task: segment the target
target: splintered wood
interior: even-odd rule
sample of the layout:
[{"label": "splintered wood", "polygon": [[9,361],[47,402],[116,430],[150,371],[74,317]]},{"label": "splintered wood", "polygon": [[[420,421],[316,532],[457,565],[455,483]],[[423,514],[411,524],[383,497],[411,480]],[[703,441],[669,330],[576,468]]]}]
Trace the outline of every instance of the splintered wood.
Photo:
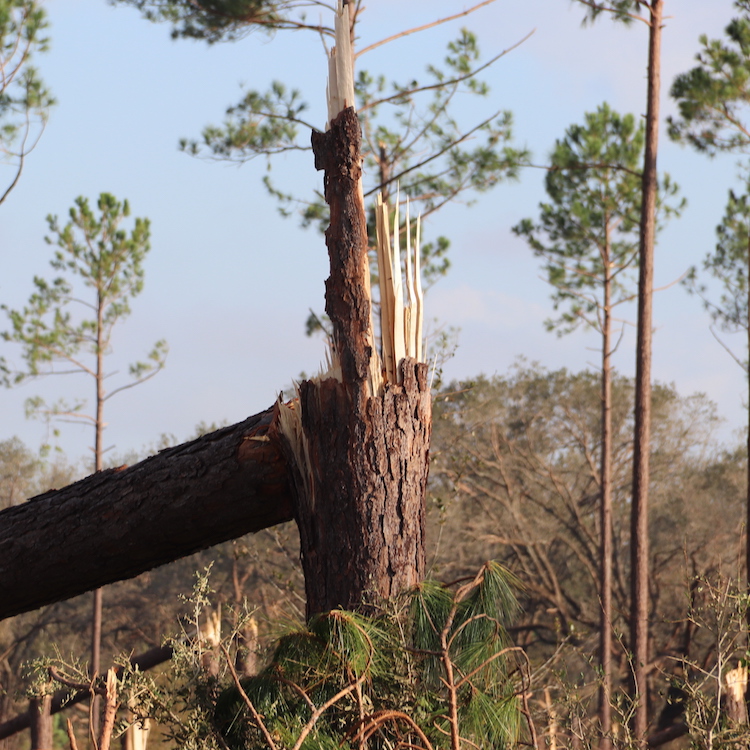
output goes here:
[{"label": "splintered wood", "polygon": [[[422,362],[423,304],[420,259],[421,223],[419,217],[413,234],[408,197],[406,203],[406,219],[402,227],[398,192],[391,222],[389,207],[383,201],[382,194],[378,195],[376,208],[377,258],[380,292],[380,326],[382,362],[374,344],[369,267],[365,247],[361,248],[361,284],[370,305],[368,337],[371,351],[367,384],[370,395],[380,394],[385,383],[398,384],[402,382],[401,365],[406,357]],[[354,78],[349,7],[339,0],[335,21],[335,43],[328,55],[327,110],[326,132],[329,136],[334,121],[339,122],[343,112],[348,109],[354,110]],[[338,340],[335,321],[334,336],[319,378],[346,379],[341,366],[342,349],[347,345]],[[360,172],[355,193],[361,204],[361,212],[364,217],[364,202]],[[313,140],[320,144],[322,140],[314,135]],[[327,234],[338,232],[331,226]],[[321,162],[315,166],[325,169],[325,164]],[[401,249],[405,243],[403,258]]]},{"label": "splintered wood", "polygon": [[336,118],[345,108],[355,106],[354,94],[353,55],[351,43],[349,5],[342,5],[340,1],[338,11],[335,15],[335,37],[336,43],[329,53],[328,60],[327,102],[328,114],[326,130],[330,127],[330,122]]},{"label": "splintered wood", "polygon": [[406,206],[405,293],[402,278],[400,210],[397,193],[396,205],[393,220],[393,240],[391,244],[389,210],[379,193],[377,200],[376,215],[377,255],[381,302],[381,347],[383,354],[386,382],[401,383],[400,364],[406,356],[422,362],[423,294],[421,282],[420,248],[421,221],[417,219],[414,246],[411,241],[411,228],[408,198]]},{"label": "splintered wood", "polygon": [[[328,118],[325,132],[314,131],[311,137],[316,169],[324,171],[324,194],[331,213],[326,238],[331,273],[326,282],[326,311],[332,325],[326,371],[297,385],[298,399],[287,404],[278,403],[275,425],[288,462],[305,580],[308,616],[338,607],[367,607],[418,584],[424,577],[425,492],[428,473],[431,426],[431,397],[426,365],[421,362],[422,306],[419,254],[419,224],[412,234],[409,215],[403,226],[397,207],[392,218],[381,196],[376,204],[383,364],[378,353],[373,322],[367,223],[362,188],[361,130],[354,104],[349,8],[339,3],[336,21],[336,44],[329,57]],[[400,253],[406,239],[405,268]]]}]

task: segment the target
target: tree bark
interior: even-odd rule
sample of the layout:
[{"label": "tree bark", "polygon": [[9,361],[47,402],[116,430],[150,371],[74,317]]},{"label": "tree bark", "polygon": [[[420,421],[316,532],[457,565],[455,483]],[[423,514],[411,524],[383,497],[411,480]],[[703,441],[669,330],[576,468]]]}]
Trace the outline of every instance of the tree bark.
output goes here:
[{"label": "tree bark", "polygon": [[636,368],[635,419],[633,470],[633,498],[631,522],[631,639],[633,658],[634,696],[636,702],[633,728],[636,741],[642,748],[647,745],[648,709],[647,672],[648,656],[649,543],[648,534],[650,463],[651,399],[652,310],[656,208],[660,76],[660,53],[663,0],[651,0],[649,44],[646,137],[642,183],[642,205],[640,235],[640,255]]},{"label": "tree bark", "polygon": [[[94,469],[96,473],[102,471],[103,464],[104,402],[105,404],[104,383],[105,374],[103,367],[104,352],[105,348],[103,340],[103,325],[104,301],[101,286],[97,292],[96,354],[96,369],[95,374],[96,396],[95,441],[94,451],[95,463]],[[92,677],[100,675],[101,663],[102,619],[103,609],[103,590],[99,588],[93,591],[92,602],[91,635],[91,652],[90,673]],[[91,700],[91,730],[94,736],[99,737],[100,721],[100,696],[93,694]]]},{"label": "tree bark", "polygon": [[609,234],[611,228],[606,224],[606,246],[603,259],[605,271],[602,330],[602,385],[600,481],[600,553],[599,566],[601,608],[599,642],[601,681],[599,693],[599,716],[602,735],[598,750],[610,750],[612,746],[611,738],[612,688],[612,490],[612,427],[611,310],[612,269]]},{"label": "tree bark", "polygon": [[[745,551],[745,559],[746,567],[745,572],[746,592],[750,597],[750,227],[748,235],[746,278],[747,290],[747,313],[746,326],[748,357],[748,363],[746,373],[747,377],[748,417],[746,441],[747,458],[746,469],[746,482]],[[746,614],[747,631],[746,638],[746,648],[750,649],[750,607],[748,607]],[[750,703],[750,693],[746,698]]]},{"label": "tree bark", "polygon": [[287,481],[287,467],[279,446],[266,435],[275,410],[270,409],[240,423],[164,451],[131,467],[104,470],[61,490],[53,490],[0,513],[0,619],[28,611],[143,572],[230,539],[293,519],[294,513]]},{"label": "tree bark", "polygon": [[332,217],[326,236],[332,273],[326,283],[326,309],[333,327],[333,361],[340,363],[340,377],[326,376],[300,384],[301,425],[306,452],[305,462],[293,470],[308,616],[338,607],[352,608],[393,595],[422,581],[425,569],[424,539],[426,486],[431,419],[431,403],[426,366],[407,358],[401,363],[403,384],[385,383],[373,393],[373,346],[365,213],[359,185],[361,166],[359,122],[353,108],[344,109],[332,123],[329,132],[312,134],[316,168],[325,170],[325,195]]},{"label": "tree bark", "polygon": [[308,616],[340,607],[357,608],[366,600],[375,601],[393,596],[423,580],[425,568],[424,540],[425,513],[424,500],[428,469],[428,450],[431,422],[431,403],[425,365],[407,359],[403,364],[404,385],[386,385],[384,394],[367,400],[361,413],[355,413],[345,385],[333,379],[301,383],[300,394],[304,430],[309,437],[311,482],[301,477],[296,485],[299,499],[298,523],[306,592]]},{"label": "tree bark", "polygon": [[31,744],[30,742],[31,750],[52,750],[53,746],[53,727],[51,713],[52,695],[45,695],[38,698],[34,698],[30,700],[29,705]]}]

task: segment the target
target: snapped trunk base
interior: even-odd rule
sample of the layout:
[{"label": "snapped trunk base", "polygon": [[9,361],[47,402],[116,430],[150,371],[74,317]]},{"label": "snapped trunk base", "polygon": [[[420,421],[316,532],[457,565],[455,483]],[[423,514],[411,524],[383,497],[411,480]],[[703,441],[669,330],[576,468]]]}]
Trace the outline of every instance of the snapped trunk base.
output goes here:
[{"label": "snapped trunk base", "polygon": [[350,609],[388,598],[420,583],[424,576],[425,495],[429,464],[429,443],[431,431],[431,400],[426,365],[407,358],[402,364],[403,384],[385,384],[380,394],[364,398],[356,409],[352,402],[361,399],[336,378],[306,381],[299,385],[299,403],[302,438],[296,449],[286,441],[296,500],[295,516],[300,534],[302,564],[305,578],[308,616],[340,607]]}]

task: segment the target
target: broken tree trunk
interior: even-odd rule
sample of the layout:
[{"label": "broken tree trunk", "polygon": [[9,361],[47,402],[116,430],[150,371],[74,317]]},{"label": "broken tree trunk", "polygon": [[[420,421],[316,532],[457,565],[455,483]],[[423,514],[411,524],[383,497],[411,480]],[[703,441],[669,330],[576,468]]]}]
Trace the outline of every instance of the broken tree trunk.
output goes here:
[{"label": "broken tree trunk", "polygon": [[748,681],[748,667],[740,665],[736,668],[726,673],[723,677],[725,687],[724,702],[724,711],[733,724],[738,725],[748,725],[748,710],[746,700],[746,696]]},{"label": "broken tree trunk", "polygon": [[425,571],[424,536],[424,498],[428,469],[428,450],[430,431],[430,397],[424,365],[405,359],[403,366],[403,385],[385,385],[383,394],[356,402],[346,384],[331,378],[300,383],[300,404],[302,412],[302,429],[307,438],[307,467],[295,473],[302,566],[304,573],[308,617],[337,607],[356,608],[366,599],[376,600],[396,594],[421,582]]},{"label": "broken tree trunk", "polygon": [[424,576],[425,493],[428,473],[431,426],[431,400],[426,365],[414,360],[421,350],[421,285],[419,279],[419,241],[411,248],[410,229],[406,229],[407,308],[402,295],[399,214],[396,206],[393,247],[388,244],[388,208],[378,201],[378,259],[381,288],[381,329],[385,371],[374,345],[367,228],[361,180],[362,166],[360,125],[354,107],[353,61],[348,4],[339,2],[336,17],[336,44],[329,54],[328,99],[328,126],[325,133],[313,132],[312,141],[316,169],[324,171],[324,192],[331,214],[326,236],[331,271],[326,283],[326,311],[333,325],[327,372],[298,386],[299,401],[292,407],[279,405],[278,434],[284,440],[294,488],[308,616],[340,607],[357,608],[394,595],[421,582]]},{"label": "broken tree trunk", "polygon": [[236,425],[222,429],[185,444],[171,448],[128,468],[105,470],[60,490],[53,490],[0,513],[0,619],[34,609],[143,572],[230,539],[293,519],[292,499],[287,485],[287,467],[279,447],[266,436],[275,410],[271,408]]},{"label": "broken tree trunk", "polygon": [[[428,472],[431,407],[426,365],[415,360],[421,350],[421,296],[418,267],[419,249],[407,246],[407,253],[415,252],[413,280],[407,267],[408,310],[403,309],[398,241],[380,274],[399,279],[389,293],[389,332],[383,342],[388,365],[384,373],[374,346],[370,293],[367,234],[361,184],[360,128],[352,104],[354,99],[348,11],[346,4],[337,13],[337,49],[329,68],[329,132],[312,135],[317,168],[325,171],[325,192],[332,219],[326,235],[332,271],[326,283],[326,308],[334,329],[328,372],[299,386],[299,403],[277,406],[241,423],[160,453],[130,468],[103,471],[62,490],[50,492],[0,513],[0,619],[62,600],[115,581],[125,579],[212,545],[295,518],[300,532],[309,614],[389,596],[420,582],[424,575],[424,499]],[[388,209],[379,205],[379,223],[387,227]]]},{"label": "broken tree trunk", "polygon": [[326,307],[333,329],[329,372],[299,385],[299,402],[294,411],[281,406],[281,431],[289,440],[289,457],[292,464],[308,616],[337,607],[354,608],[418,584],[424,576],[424,500],[428,470],[428,454],[431,425],[431,404],[426,365],[405,357],[398,365],[401,382],[392,383],[383,377],[373,343],[366,221],[359,183],[361,168],[359,121],[353,108],[347,107],[331,123],[327,133],[314,133],[312,141],[317,168],[325,171],[325,195],[332,217],[326,235],[332,273],[326,283]]},{"label": "broken tree trunk", "polygon": [[29,712],[31,720],[30,726],[31,730],[31,750],[52,750],[53,746],[53,726],[51,713],[52,695],[44,695],[40,697],[31,699],[29,703]]}]

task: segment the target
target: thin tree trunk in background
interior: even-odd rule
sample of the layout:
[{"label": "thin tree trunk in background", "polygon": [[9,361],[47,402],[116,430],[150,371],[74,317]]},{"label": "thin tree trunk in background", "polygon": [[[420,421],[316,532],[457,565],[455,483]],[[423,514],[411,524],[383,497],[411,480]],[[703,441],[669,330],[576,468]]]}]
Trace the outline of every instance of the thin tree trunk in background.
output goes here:
[{"label": "thin tree trunk in background", "polygon": [[46,695],[39,698],[34,698],[29,701],[30,727],[31,741],[30,750],[52,750],[53,746],[53,728],[51,712],[52,695]]},{"label": "thin tree trunk in background", "polygon": [[[94,469],[98,474],[103,468],[104,392],[103,349],[102,333],[103,329],[103,302],[101,290],[98,294],[97,317],[96,389],[95,445],[94,447],[95,465]],[[100,675],[103,595],[102,588],[93,591],[93,601],[91,627],[91,655],[90,674],[92,678]],[[91,728],[95,737],[99,735],[99,712],[100,700],[98,694],[93,694],[92,699]]]},{"label": "thin tree trunk in background", "polygon": [[[745,535],[746,549],[746,589],[749,596],[750,594],[750,227],[748,233],[747,262],[747,303],[748,317],[746,321],[747,328],[748,362],[747,368],[748,386],[748,419],[747,440],[746,444],[747,450],[747,475]],[[746,615],[748,628],[747,641],[747,648],[750,649],[750,607],[748,607]]]},{"label": "thin tree trunk in background", "polygon": [[[89,673],[92,678],[100,674],[101,644],[102,622],[102,589],[99,588],[93,591],[93,601],[91,627],[91,661]],[[99,733],[99,728],[100,696],[94,694],[91,698],[92,713],[91,714],[91,729],[96,737]]]},{"label": "thin tree trunk in background", "polygon": [[633,495],[631,525],[631,645],[633,656],[634,696],[636,701],[633,729],[637,742],[645,748],[648,723],[648,691],[647,687],[649,576],[648,510],[650,471],[651,377],[652,341],[652,307],[657,169],[660,80],[660,53],[663,0],[652,0],[650,7],[650,20],[645,154],[642,181],[642,206],[640,236],[640,257],[638,307],[638,333],[636,361],[635,426],[633,468]]},{"label": "thin tree trunk in background", "polygon": [[391,596],[422,581],[425,570],[424,533],[429,440],[431,429],[431,403],[426,366],[407,358],[402,364],[403,384],[385,383],[381,393],[370,393],[369,377],[374,354],[368,276],[366,219],[358,181],[361,173],[360,126],[353,108],[344,109],[332,122],[329,132],[312,134],[316,168],[325,170],[325,195],[332,216],[326,236],[332,272],[326,283],[326,311],[332,322],[334,358],[340,362],[340,379],[332,375],[299,384],[302,427],[306,443],[307,465],[293,468],[302,563],[305,577],[308,616],[340,606],[357,607],[365,600]]},{"label": "thin tree trunk in background", "polygon": [[93,593],[92,628],[91,641],[92,642],[90,671],[92,676],[100,674],[100,650],[102,626],[102,589],[96,589]]},{"label": "thin tree trunk in background", "polygon": [[612,497],[611,493],[612,439],[611,407],[612,403],[611,360],[611,265],[609,249],[609,227],[607,226],[607,239],[604,262],[605,269],[602,338],[602,411],[601,417],[602,431],[601,443],[600,498],[600,586],[601,611],[599,652],[602,676],[599,697],[599,716],[602,736],[599,750],[610,750],[611,744],[612,628]]}]

